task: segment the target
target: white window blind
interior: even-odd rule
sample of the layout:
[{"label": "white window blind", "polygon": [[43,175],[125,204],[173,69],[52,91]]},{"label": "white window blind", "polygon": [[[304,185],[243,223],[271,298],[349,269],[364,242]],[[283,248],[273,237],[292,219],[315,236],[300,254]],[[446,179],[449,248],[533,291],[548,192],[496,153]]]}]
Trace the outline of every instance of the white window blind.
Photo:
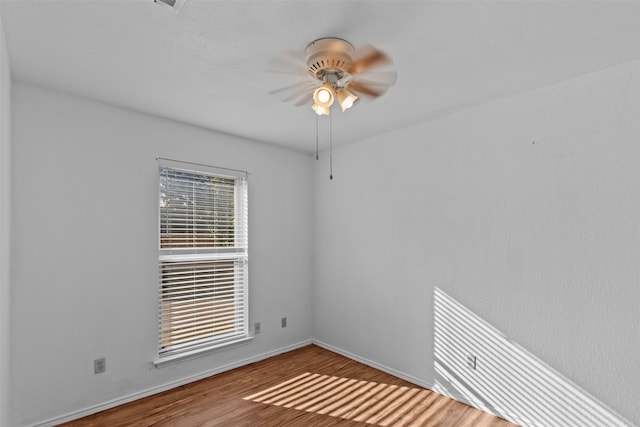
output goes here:
[{"label": "white window blind", "polygon": [[248,338],[248,298],[247,173],[242,172],[168,160],[159,159],[159,358],[167,357],[212,348]]}]

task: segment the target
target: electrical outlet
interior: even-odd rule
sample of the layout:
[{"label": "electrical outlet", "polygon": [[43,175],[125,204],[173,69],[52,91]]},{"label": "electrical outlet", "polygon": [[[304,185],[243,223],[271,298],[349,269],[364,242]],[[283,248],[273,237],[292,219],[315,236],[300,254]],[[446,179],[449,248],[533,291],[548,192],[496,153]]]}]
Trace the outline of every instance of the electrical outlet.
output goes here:
[{"label": "electrical outlet", "polygon": [[467,358],[467,365],[470,369],[475,370],[476,368],[476,356],[468,355]]},{"label": "electrical outlet", "polygon": [[255,322],[254,325],[254,334],[256,335],[261,333],[261,322]]},{"label": "electrical outlet", "polygon": [[106,361],[104,357],[103,358],[95,359],[94,362],[94,374],[104,373],[106,370]]},{"label": "electrical outlet", "polygon": [[281,327],[283,328],[287,327],[287,319],[286,317],[282,317],[281,320]]}]

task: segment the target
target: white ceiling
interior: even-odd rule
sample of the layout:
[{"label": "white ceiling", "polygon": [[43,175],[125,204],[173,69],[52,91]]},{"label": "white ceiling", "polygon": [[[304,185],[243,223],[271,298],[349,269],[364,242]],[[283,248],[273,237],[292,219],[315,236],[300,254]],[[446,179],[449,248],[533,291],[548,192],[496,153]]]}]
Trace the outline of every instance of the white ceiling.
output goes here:
[{"label": "white ceiling", "polygon": [[[396,84],[382,98],[361,103],[344,113],[335,107],[332,112],[334,144],[342,144],[429,119],[492,100],[640,58],[640,1],[300,1],[219,1],[185,0],[179,12],[150,0],[1,0],[3,25],[14,79],[208,128],[309,152],[315,150],[315,114],[309,107],[296,107],[268,91],[302,81],[304,77],[267,72],[268,63],[292,50],[302,51],[313,39],[330,36],[345,38],[357,46],[368,43],[390,54],[399,77]],[[321,117],[321,133],[328,125],[328,118]],[[328,143],[322,137],[321,147]]]}]

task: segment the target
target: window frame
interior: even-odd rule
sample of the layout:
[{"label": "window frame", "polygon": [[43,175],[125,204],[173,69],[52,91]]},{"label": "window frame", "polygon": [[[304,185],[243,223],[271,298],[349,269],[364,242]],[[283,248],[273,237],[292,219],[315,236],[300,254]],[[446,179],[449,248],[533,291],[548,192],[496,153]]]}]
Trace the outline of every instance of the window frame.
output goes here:
[{"label": "window frame", "polygon": [[[248,172],[174,160],[158,158],[158,229],[157,245],[158,253],[157,357],[153,362],[158,367],[181,360],[200,356],[210,352],[236,345],[252,339],[249,326],[248,243]],[[192,244],[166,244],[172,238],[171,233],[165,233],[165,244],[163,248],[163,192],[166,200],[168,176],[169,171],[194,175],[193,184],[198,182],[195,178],[215,177],[227,180],[233,180],[233,246],[202,245],[196,242],[201,233],[191,233]],[[194,332],[194,338],[167,345],[166,330],[167,314],[166,303],[168,296],[175,297],[175,291],[166,288],[172,284],[166,280],[165,272],[169,269],[193,268],[193,292],[191,308],[202,296],[195,296],[199,292],[211,293],[211,284],[203,284],[199,274],[204,274],[209,281],[224,275],[229,276],[228,264],[223,273],[211,266],[220,263],[233,262],[232,279],[224,279],[233,282],[227,287],[233,291],[231,330],[226,334],[218,334],[214,332],[216,323],[211,319],[211,335],[198,337]],[[216,185],[211,183],[211,188],[200,194],[213,197],[212,193]],[[196,212],[189,218],[193,220],[193,230],[196,229]],[[194,315],[194,323],[203,320]],[[173,319],[174,314],[169,313],[169,319]],[[216,236],[211,234],[213,242]]]}]

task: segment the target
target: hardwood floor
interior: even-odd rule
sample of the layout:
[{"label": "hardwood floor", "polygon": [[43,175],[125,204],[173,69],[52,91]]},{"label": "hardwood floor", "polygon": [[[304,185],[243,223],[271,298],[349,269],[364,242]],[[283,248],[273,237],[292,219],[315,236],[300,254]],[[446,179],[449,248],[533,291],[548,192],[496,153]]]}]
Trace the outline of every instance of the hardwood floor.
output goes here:
[{"label": "hardwood floor", "polygon": [[67,427],[107,426],[111,427],[138,426],[222,426],[227,427],[250,426],[288,426],[313,427],[336,426],[400,426],[511,427],[516,425],[316,346],[310,345],[303,348],[142,399],[61,425]]}]

